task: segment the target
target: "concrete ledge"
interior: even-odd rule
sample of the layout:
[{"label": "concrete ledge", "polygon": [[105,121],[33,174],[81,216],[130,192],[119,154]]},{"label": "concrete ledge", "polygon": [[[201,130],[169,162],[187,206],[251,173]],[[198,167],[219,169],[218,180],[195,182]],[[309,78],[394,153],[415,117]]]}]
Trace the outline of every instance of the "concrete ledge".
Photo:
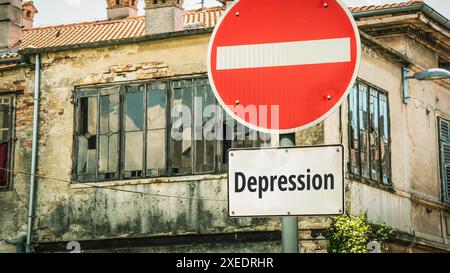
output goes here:
[{"label": "concrete ledge", "polygon": [[[281,231],[263,231],[261,232],[249,232],[222,234],[218,234],[200,235],[196,234],[188,235],[165,236],[142,238],[119,238],[103,240],[81,241],[79,242],[81,246],[82,250],[101,250],[125,248],[134,248],[151,247],[166,246],[187,245],[212,243],[216,244],[227,243],[278,242],[281,240]],[[44,243],[37,243],[33,245],[36,252],[67,252],[66,247],[69,242],[48,242]]]},{"label": "concrete ledge", "polygon": [[409,234],[403,233],[398,233],[390,239],[387,241],[394,243],[395,243],[412,248],[416,247],[427,248],[432,250],[436,252],[450,252],[450,245],[446,245],[415,237]]}]

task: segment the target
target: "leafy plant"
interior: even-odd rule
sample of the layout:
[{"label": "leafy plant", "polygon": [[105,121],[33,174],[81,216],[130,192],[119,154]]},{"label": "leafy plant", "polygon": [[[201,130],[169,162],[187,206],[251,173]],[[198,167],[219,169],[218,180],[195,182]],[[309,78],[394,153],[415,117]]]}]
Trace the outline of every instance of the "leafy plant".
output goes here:
[{"label": "leafy plant", "polygon": [[329,243],[329,253],[369,253],[368,244],[375,241],[381,244],[380,246],[391,236],[394,230],[389,226],[382,224],[373,224],[368,222],[367,214],[356,216],[349,213],[343,216],[333,217],[331,225],[327,232],[326,236]]}]

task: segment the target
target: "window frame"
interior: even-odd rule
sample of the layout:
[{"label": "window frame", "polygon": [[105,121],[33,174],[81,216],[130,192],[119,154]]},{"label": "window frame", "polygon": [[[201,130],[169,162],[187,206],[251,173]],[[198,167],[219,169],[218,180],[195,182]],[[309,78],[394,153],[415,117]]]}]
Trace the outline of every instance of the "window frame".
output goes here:
[{"label": "window frame", "polygon": [[[8,143],[8,161],[7,165],[9,170],[14,170],[14,159],[15,143],[14,138],[15,140],[16,116],[16,94],[0,94],[0,99],[9,98],[9,106],[10,120],[9,131],[10,131]],[[8,191],[12,190],[13,186],[13,175],[11,175],[11,171],[7,171],[6,186],[0,186],[0,191]]]},{"label": "window frame", "polygon": [[[358,131],[357,135],[358,143],[358,149],[357,153],[358,159],[358,167],[359,173],[354,173],[353,169],[352,159],[349,155],[348,172],[351,176],[376,183],[377,185],[381,185],[389,187],[393,187],[392,170],[392,148],[391,125],[391,109],[390,105],[389,92],[366,81],[358,78],[355,84],[357,92],[357,96],[356,100],[357,120]],[[361,150],[362,146],[361,141],[361,134],[360,95],[360,85],[365,85],[367,88],[366,92],[368,120],[368,151],[367,151],[369,160],[368,163],[369,177],[363,176],[363,171],[361,163]],[[372,128],[371,115],[371,91],[373,90],[377,92],[377,102],[378,124],[378,152],[380,159],[378,160],[379,168],[379,180],[372,179],[372,151],[370,143],[371,141],[371,135],[370,133]],[[389,140],[388,143],[389,147],[388,158],[389,169],[388,176],[388,182],[383,182],[384,176],[381,157],[381,143],[382,141],[380,132],[381,128],[381,120],[380,115],[381,111],[380,94],[384,95],[386,99],[387,111],[387,128],[388,132],[387,136]],[[351,125],[350,114],[351,110],[350,99],[350,94],[347,100],[348,108],[348,142],[349,146],[347,150],[351,156],[353,144],[351,142]],[[354,88],[352,87],[352,93]]]},{"label": "window frame", "polygon": [[[186,174],[174,174],[172,169],[171,146],[171,130],[173,123],[171,116],[173,92],[173,83],[177,81],[189,80],[192,82],[193,102],[191,114],[195,115],[195,107],[194,107],[197,83],[197,81],[208,80],[206,73],[187,76],[144,80],[115,82],[115,83],[75,86],[74,91],[73,145],[74,145],[72,156],[72,179],[81,183],[97,182],[120,181],[137,180],[170,177],[193,176],[213,174],[221,174],[225,172],[223,166],[227,165],[223,159],[227,151],[223,151],[225,140],[214,140],[214,149],[215,153],[214,160],[214,171],[196,172],[195,168],[196,152],[194,151],[191,156],[192,163],[190,172]],[[165,134],[165,174],[156,176],[147,176],[146,170],[146,166],[142,166],[145,170],[141,177],[134,177],[128,178],[124,177],[124,159],[125,152],[124,133],[125,128],[124,120],[125,98],[126,86],[135,85],[144,85],[144,99],[147,100],[148,90],[148,86],[157,83],[164,83],[166,86],[166,112],[165,119],[166,123]],[[80,93],[84,90],[96,90],[97,108],[99,104],[99,90],[103,88],[112,88],[118,86],[120,99],[119,102],[119,160],[118,178],[106,179],[100,179],[98,176],[98,156],[97,158],[95,179],[83,179],[82,175],[78,175],[78,160],[79,144],[77,139],[80,113]],[[145,118],[144,135],[144,157],[146,159],[147,147],[147,121]],[[192,124],[191,143],[193,150],[196,145],[194,137],[194,124]],[[220,124],[223,124],[225,116],[220,110],[220,114],[215,113],[220,120]],[[98,123],[100,113],[98,107],[96,119]],[[215,99],[215,105],[220,108],[220,104]],[[97,128],[101,125],[97,123]],[[97,154],[99,149],[97,144]],[[146,160],[142,162],[145,165]]]}]

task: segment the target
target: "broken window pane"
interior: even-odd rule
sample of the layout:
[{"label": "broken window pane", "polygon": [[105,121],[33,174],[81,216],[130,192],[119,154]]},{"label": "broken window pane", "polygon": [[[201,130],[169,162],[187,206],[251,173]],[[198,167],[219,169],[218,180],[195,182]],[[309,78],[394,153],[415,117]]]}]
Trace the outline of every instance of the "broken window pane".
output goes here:
[{"label": "broken window pane", "polygon": [[[215,106],[215,97],[207,81],[207,80],[200,81],[200,80],[196,82],[195,97],[194,118],[195,124],[194,128],[195,150],[195,172],[198,173],[213,172],[215,169],[215,156],[216,158],[215,139],[207,140],[205,136],[211,131],[215,131],[215,121],[216,117],[214,112],[211,116],[207,116],[205,110],[209,106]],[[212,118],[214,122],[213,128],[209,128],[209,126]]]},{"label": "broken window pane", "polygon": [[[256,147],[270,144],[270,138],[264,140],[254,131],[232,122],[232,129],[216,128],[222,118],[207,107],[216,103],[207,79],[198,79],[153,82],[144,84],[118,85],[113,87],[78,90],[76,139],[77,143],[77,165],[76,172],[80,180],[131,178],[160,176],[168,174],[181,175],[212,172],[226,165],[226,149],[233,147]],[[224,141],[211,138],[216,132],[220,135],[224,134]],[[171,132],[178,132],[181,138],[173,138]],[[2,135],[0,127],[0,140],[7,137]],[[168,116],[174,108],[174,117]],[[0,126],[3,119],[0,112]],[[170,82],[171,89],[167,88]],[[169,104],[168,97],[172,98]],[[198,106],[197,110],[192,106]]]},{"label": "broken window pane", "polygon": [[166,172],[166,127],[167,107],[166,88],[166,84],[162,83],[155,83],[147,86],[147,129],[146,172],[146,176],[163,176]]},{"label": "broken window pane", "polygon": [[219,142],[221,146],[221,163],[220,170],[225,171],[227,167],[228,161],[228,150],[234,148],[238,149],[243,148],[268,147],[272,146],[271,145],[271,138],[270,134],[260,133],[248,128],[236,121],[229,115],[224,111],[222,112],[223,126],[222,131],[223,137],[223,141]]},{"label": "broken window pane", "polygon": [[174,175],[188,174],[192,173],[192,117],[190,116],[183,116],[183,111],[183,107],[189,110],[190,113],[184,113],[186,115],[192,113],[193,90],[191,80],[173,81],[173,88],[171,105],[171,109],[177,114],[175,117],[171,117],[171,122],[173,126],[172,130],[179,132],[180,139],[175,139],[172,135],[170,142],[171,170]]},{"label": "broken window pane", "polygon": [[79,107],[79,123],[77,135],[78,142],[77,173],[82,179],[92,179],[96,178],[97,136],[96,134],[97,130],[97,97],[84,97],[80,98]]},{"label": "broken window pane", "polygon": [[360,175],[360,171],[359,164],[360,166],[359,153],[359,135],[358,112],[359,114],[358,107],[358,87],[359,86],[355,85],[349,96],[349,134],[350,156],[351,172],[354,174]]},{"label": "broken window pane", "polygon": [[371,171],[370,175],[372,180],[380,181],[380,161],[379,146],[380,141],[379,130],[379,113],[378,94],[379,92],[371,88],[370,89],[370,159],[371,157],[370,165]]},{"label": "broken window pane", "polygon": [[144,116],[145,112],[144,103],[144,85],[132,85],[126,87],[124,112],[125,134],[124,176],[127,178],[140,177],[143,175],[143,164],[144,142]]},{"label": "broken window pane", "polygon": [[351,172],[381,183],[390,184],[390,150],[388,100],[387,96],[375,88],[362,83],[357,83],[353,89],[349,96],[349,130],[350,160]]},{"label": "broken window pane", "polygon": [[370,178],[369,147],[369,114],[368,107],[369,109],[368,100],[368,87],[364,84],[359,84],[359,110],[360,116],[359,114],[360,124],[360,157],[361,175],[366,178]]},{"label": "broken window pane", "polygon": [[380,109],[380,125],[379,123],[380,129],[380,151],[381,167],[381,171],[383,178],[383,183],[387,184],[390,183],[390,174],[391,170],[390,159],[390,143],[389,120],[389,111],[388,100],[386,95],[380,93],[379,97]]}]

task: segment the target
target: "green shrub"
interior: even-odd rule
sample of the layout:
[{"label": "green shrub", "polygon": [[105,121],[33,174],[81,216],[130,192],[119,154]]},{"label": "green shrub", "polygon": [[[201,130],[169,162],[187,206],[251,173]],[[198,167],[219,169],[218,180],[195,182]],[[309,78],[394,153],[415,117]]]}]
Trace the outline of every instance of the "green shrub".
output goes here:
[{"label": "green shrub", "polygon": [[384,241],[388,239],[393,232],[393,229],[386,225],[382,224],[373,224],[368,222],[367,217],[367,213],[359,216],[355,216],[350,213],[349,214],[332,218],[332,223],[326,235],[329,245],[329,253],[368,253],[368,243],[376,241],[382,245]]}]

